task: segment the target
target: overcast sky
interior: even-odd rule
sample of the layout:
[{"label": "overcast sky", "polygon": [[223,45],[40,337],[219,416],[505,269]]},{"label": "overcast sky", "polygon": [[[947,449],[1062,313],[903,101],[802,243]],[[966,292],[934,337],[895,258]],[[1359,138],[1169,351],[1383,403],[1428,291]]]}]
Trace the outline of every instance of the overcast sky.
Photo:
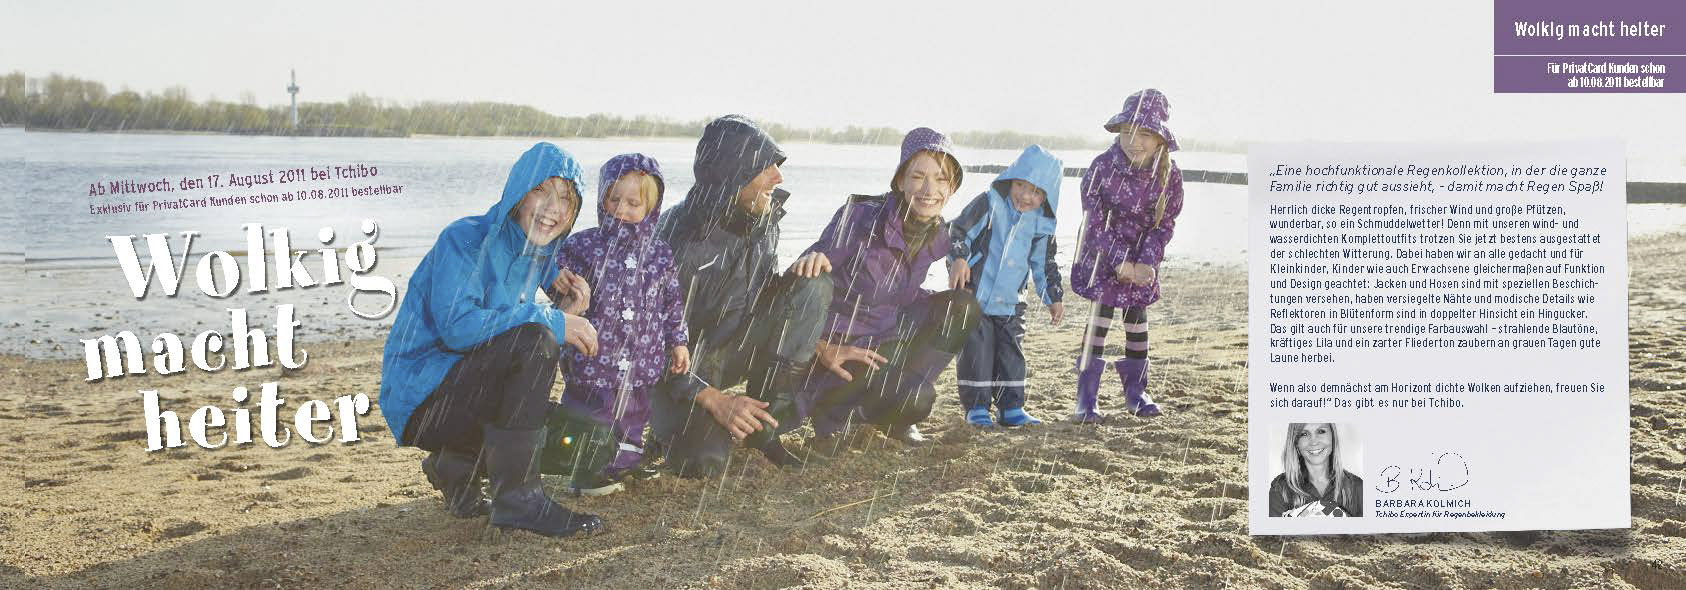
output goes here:
[{"label": "overcast sky", "polygon": [[9,0],[7,33],[0,39],[0,67],[37,76],[58,72],[144,92],[183,84],[195,99],[237,100],[249,91],[264,105],[286,103],[287,70],[296,68],[305,101],[337,101],[355,93],[401,101],[496,101],[531,105],[556,114],[653,114],[683,119],[733,112],[800,126],[931,126],[945,130],[1011,129],[1034,133],[1096,134],[1128,93],[1150,85],[1166,92],[1172,103],[1171,127],[1182,136],[1224,140],[1366,140],[1615,137],[1686,153],[1686,95],[1492,94],[1492,3],[1483,1],[1359,2],[1101,2],[1046,8],[1027,1],[1011,4],[852,1],[819,3],[667,2],[520,2],[495,11],[465,2],[100,2]]}]

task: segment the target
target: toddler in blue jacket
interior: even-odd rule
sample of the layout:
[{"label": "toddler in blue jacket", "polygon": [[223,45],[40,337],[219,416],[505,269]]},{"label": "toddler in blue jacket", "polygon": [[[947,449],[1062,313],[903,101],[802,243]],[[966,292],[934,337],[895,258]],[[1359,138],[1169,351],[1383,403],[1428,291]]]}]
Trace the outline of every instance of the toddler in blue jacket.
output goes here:
[{"label": "toddler in blue jacket", "polygon": [[982,427],[995,426],[989,411],[992,405],[999,410],[999,423],[1004,426],[1020,426],[1042,422],[1024,411],[1026,367],[1022,347],[1025,304],[1020,297],[1027,281],[1032,281],[1057,326],[1064,316],[1060,270],[1056,266],[1055,214],[1063,168],[1061,161],[1039,145],[1031,145],[991,183],[990,189],[974,198],[952,224],[952,239],[956,240],[954,251],[966,253],[970,276],[967,286],[975,295],[985,315],[968,338],[957,365],[959,395],[969,423]]}]

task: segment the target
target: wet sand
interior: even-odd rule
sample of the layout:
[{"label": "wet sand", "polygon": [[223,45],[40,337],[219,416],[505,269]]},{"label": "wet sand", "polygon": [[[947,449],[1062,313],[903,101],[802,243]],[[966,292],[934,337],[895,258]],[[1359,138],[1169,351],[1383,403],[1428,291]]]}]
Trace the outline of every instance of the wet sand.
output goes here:
[{"label": "wet sand", "polygon": [[[1033,306],[1026,345],[1032,384],[1028,409],[1050,424],[1011,431],[979,432],[963,425],[950,370],[938,387],[945,394],[925,428],[939,443],[913,451],[875,435],[859,436],[860,449],[798,472],[778,472],[752,453],[735,453],[726,477],[703,481],[666,477],[619,494],[564,503],[605,517],[610,529],[595,537],[553,540],[525,533],[488,534],[484,519],[450,519],[417,467],[421,451],[395,448],[377,408],[360,420],[363,441],[353,444],[248,445],[211,451],[194,447],[147,453],[138,389],[155,389],[182,418],[200,405],[231,406],[230,389],[279,379],[288,420],[299,400],[378,391],[381,340],[315,341],[304,370],[227,371],[85,383],[82,360],[48,361],[0,356],[0,435],[12,451],[0,455],[0,587],[264,587],[281,586],[755,588],[789,587],[1340,588],[1686,588],[1686,250],[1686,234],[1637,239],[1631,243],[1632,530],[1254,538],[1246,533],[1246,274],[1240,267],[1167,265],[1165,300],[1151,308],[1154,392],[1167,414],[1154,420],[1121,417],[1118,383],[1109,379],[1101,397],[1116,419],[1098,427],[1056,423],[1071,407],[1079,322],[1056,328]],[[1069,317],[1084,318],[1088,307],[1073,297]]]}]

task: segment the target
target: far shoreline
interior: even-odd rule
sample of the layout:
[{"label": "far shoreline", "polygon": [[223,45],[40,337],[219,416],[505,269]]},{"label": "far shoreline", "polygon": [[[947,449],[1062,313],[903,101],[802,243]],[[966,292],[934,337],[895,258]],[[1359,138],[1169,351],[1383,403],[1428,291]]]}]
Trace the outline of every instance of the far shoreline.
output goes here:
[{"label": "far shoreline", "polygon": [[[20,125],[6,125],[1,130],[20,130],[27,133],[94,134],[127,135],[263,137],[327,139],[417,139],[496,140],[519,139],[548,140],[623,140],[689,142],[695,141],[695,137],[662,135],[552,136],[524,134],[480,135],[453,135],[418,133],[402,135],[350,135],[271,133],[248,133],[190,130],[150,129],[106,129],[102,130],[32,127]],[[798,138],[788,138],[782,143],[849,146],[894,147],[896,142],[873,143],[816,141]],[[957,143],[966,147],[981,149],[1016,149],[1012,147],[987,146]],[[1230,154],[1245,154],[1245,151],[1221,150],[1208,150],[1201,153]],[[1100,143],[1092,146],[1083,146],[1069,149],[1105,149],[1107,144]]]}]

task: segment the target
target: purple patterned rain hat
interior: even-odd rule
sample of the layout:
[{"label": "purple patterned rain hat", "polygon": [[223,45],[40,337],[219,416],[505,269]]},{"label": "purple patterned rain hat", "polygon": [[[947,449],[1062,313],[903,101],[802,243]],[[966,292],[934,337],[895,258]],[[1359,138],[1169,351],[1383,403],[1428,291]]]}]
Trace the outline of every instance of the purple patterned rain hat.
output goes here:
[{"label": "purple patterned rain hat", "polygon": [[1135,93],[1126,98],[1120,112],[1112,117],[1104,126],[1107,131],[1117,133],[1122,125],[1130,124],[1153,131],[1164,140],[1169,151],[1177,151],[1179,147],[1175,136],[1166,125],[1169,115],[1168,100],[1162,92],[1155,89],[1149,88]]},{"label": "purple patterned rain hat", "polygon": [[909,160],[920,151],[931,151],[945,155],[953,165],[957,175],[953,180],[953,185],[957,191],[963,179],[964,169],[960,166],[949,138],[941,133],[926,127],[920,127],[909,131],[902,141],[900,162],[892,178],[892,191],[899,190],[895,185],[895,180],[900,177]]}]

